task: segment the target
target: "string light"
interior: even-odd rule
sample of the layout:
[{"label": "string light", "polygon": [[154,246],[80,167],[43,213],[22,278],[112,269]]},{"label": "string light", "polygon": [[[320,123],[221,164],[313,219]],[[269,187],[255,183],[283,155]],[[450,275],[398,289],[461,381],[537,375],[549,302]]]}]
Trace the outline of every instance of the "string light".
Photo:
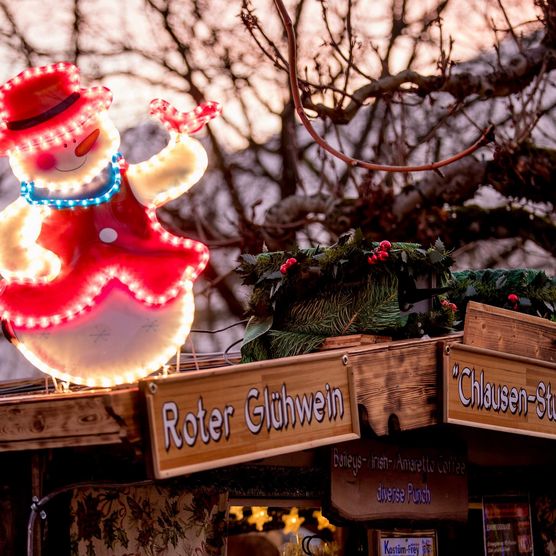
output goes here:
[{"label": "string light", "polygon": [[243,506],[231,506],[230,509],[230,514],[234,515],[236,520],[239,521],[243,520],[244,516],[243,511]]},{"label": "string light", "polygon": [[299,516],[297,507],[292,507],[289,513],[281,518],[285,525],[283,530],[284,534],[293,533],[297,533],[301,525],[305,520],[305,518]]},{"label": "string light", "polygon": [[[139,201],[153,211],[158,207],[176,198],[184,193],[203,176],[208,164],[207,154],[201,143],[195,139],[188,136],[180,135],[171,131],[168,146],[160,152],[146,161],[130,166],[128,173],[130,181],[134,183],[134,192]],[[176,175],[178,169],[182,170],[179,179],[172,179],[171,175]],[[186,176],[182,175],[185,168],[187,172]]]},{"label": "string light", "polygon": [[[158,222],[156,208],[187,191],[205,172],[208,161],[203,145],[184,134],[197,131],[220,111],[219,104],[209,102],[184,115],[161,101],[150,112],[171,130],[169,145],[146,162],[129,166],[120,154],[112,155],[119,147],[120,135],[106,112],[113,98],[109,90],[102,87],[81,88],[79,70],[69,62],[25,70],[0,88],[0,154],[8,154],[13,172],[21,183],[21,197],[0,214],[3,234],[0,238],[0,266],[5,286],[0,298],[0,315],[12,329],[15,344],[31,363],[57,380],[101,388],[132,382],[159,369],[178,351],[190,330],[194,311],[192,285],[209,260],[208,248],[200,242],[171,234]],[[122,334],[117,331],[107,349],[100,350],[89,344],[83,330],[108,328],[119,319],[125,323],[160,319],[162,333],[157,332],[145,342],[130,341],[121,348]],[[110,161],[106,183],[99,186],[99,175]],[[88,355],[82,355],[77,344],[81,343]]]},{"label": "string light", "polygon": [[33,180],[29,182],[25,181],[21,183],[21,195],[26,199],[29,204],[36,205],[46,205],[54,208],[83,207],[100,204],[110,200],[120,189],[121,183],[121,176],[118,161],[122,156],[120,152],[113,156],[110,164],[109,179],[100,192],[95,196],[82,199],[54,198],[45,198],[35,192],[35,184]]},{"label": "string light", "polygon": [[268,507],[263,507],[251,506],[252,515],[247,518],[247,522],[252,525],[255,525],[257,531],[263,531],[264,524],[271,522],[273,518],[268,515]]},{"label": "string light", "polygon": [[332,525],[327,518],[323,515],[321,510],[315,510],[312,515],[317,521],[317,526],[318,530],[328,529],[332,532],[336,531],[336,526]]},{"label": "string light", "polygon": [[[25,182],[29,176],[33,176],[34,186],[65,196],[83,191],[84,185],[92,181],[104,168],[107,160],[111,158],[111,154],[118,150],[120,142],[120,135],[106,111],[100,111],[92,120],[88,118],[86,122],[87,126],[75,132],[75,137],[80,137],[95,129],[99,130],[99,138],[96,142],[94,152],[84,156],[86,162],[82,167],[69,172],[65,171],[52,172],[48,170],[41,172],[36,163],[36,158],[27,151],[17,148],[9,152],[9,163],[14,174],[20,182]],[[68,151],[63,147],[64,141],[62,136],[48,136],[41,139],[43,147],[32,150],[38,154],[48,151],[59,157],[70,156],[73,150]],[[68,139],[73,141],[73,135]]]},{"label": "string light", "polygon": [[128,368],[125,361],[120,362],[122,368],[127,370],[115,372],[113,367],[107,364],[99,368],[91,367],[85,367],[76,365],[64,370],[52,366],[47,359],[40,356],[38,350],[32,349],[35,338],[24,330],[21,334],[23,341],[15,341],[16,345],[25,358],[41,371],[52,376],[60,381],[80,384],[90,387],[98,387],[105,388],[117,385],[132,383],[158,370],[175,354],[182,344],[190,329],[194,313],[194,305],[192,291],[192,283],[188,283],[183,295],[176,299],[177,306],[175,308],[178,324],[171,338],[168,339],[162,349],[156,341],[149,347],[152,353],[143,355],[148,358],[141,364]]},{"label": "string light", "polygon": [[189,134],[197,132],[207,123],[222,112],[220,104],[214,101],[209,101],[202,103],[189,112],[183,113],[177,110],[166,101],[162,99],[155,99],[150,103],[149,112],[150,115],[160,120],[168,131],[176,131]]},{"label": "string light", "polygon": [[[0,89],[0,112],[3,116],[2,120],[7,123],[0,132],[0,143],[5,144],[10,155],[15,151],[22,151],[32,152],[43,149],[45,145],[55,144],[56,139],[62,137],[71,138],[72,134],[79,133],[90,118],[106,110],[112,102],[112,94],[106,87],[95,87],[83,88],[79,86],[79,69],[72,64],[64,62],[35,68],[31,71],[25,70],[4,84]],[[71,117],[64,117],[62,123],[55,122],[53,117],[48,120],[48,134],[44,133],[40,124],[24,127],[20,122],[28,122],[28,108],[24,99],[17,98],[18,88],[26,82],[35,83],[46,92],[54,80],[61,90],[67,93],[66,100],[61,99],[67,109],[77,113]],[[10,127],[18,131],[23,128],[25,132],[25,140],[19,140],[15,143],[14,132],[10,133]],[[58,106],[52,105],[49,110],[55,110]]]}]

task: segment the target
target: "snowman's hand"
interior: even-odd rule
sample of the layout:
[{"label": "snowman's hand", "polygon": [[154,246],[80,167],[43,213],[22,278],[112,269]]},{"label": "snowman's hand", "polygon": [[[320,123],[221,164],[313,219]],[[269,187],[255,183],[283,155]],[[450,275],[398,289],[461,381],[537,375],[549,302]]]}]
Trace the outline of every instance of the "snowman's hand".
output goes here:
[{"label": "snowman's hand", "polygon": [[0,273],[5,279],[17,281],[49,281],[53,279],[59,274],[61,266],[60,259],[52,252],[40,246],[36,242],[41,230],[44,213],[50,210],[46,207],[31,206],[23,198],[19,198],[0,213]]},{"label": "snowman's hand", "polygon": [[221,107],[219,103],[214,101],[209,101],[202,103],[192,110],[187,112],[182,112],[178,110],[168,102],[162,99],[155,99],[151,101],[149,108],[149,114],[161,122],[168,131],[186,134],[191,134],[200,130],[212,119],[219,115],[221,111]]}]

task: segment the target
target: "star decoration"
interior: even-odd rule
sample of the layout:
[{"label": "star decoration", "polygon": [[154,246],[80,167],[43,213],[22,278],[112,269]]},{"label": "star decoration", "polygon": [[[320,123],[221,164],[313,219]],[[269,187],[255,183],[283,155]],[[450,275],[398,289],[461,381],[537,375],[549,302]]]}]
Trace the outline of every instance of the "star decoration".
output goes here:
[{"label": "star decoration", "polygon": [[247,518],[247,522],[252,525],[255,524],[258,531],[262,531],[265,523],[272,521],[272,517],[268,516],[267,507],[258,507],[254,506],[251,507],[252,515]]},{"label": "star decoration", "polygon": [[243,506],[231,506],[230,509],[230,514],[234,514],[237,521],[241,521],[244,517],[243,512]]},{"label": "star decoration", "polygon": [[315,510],[313,513],[313,518],[314,516],[317,520],[318,524],[317,526],[318,530],[326,529],[327,528],[332,532],[336,531],[336,526],[332,525],[329,521],[322,513],[320,510]]},{"label": "star decoration", "polygon": [[306,519],[298,515],[298,510],[296,507],[292,507],[289,514],[283,516],[282,521],[284,522],[285,526],[283,530],[284,534],[293,533],[297,533],[301,525]]}]

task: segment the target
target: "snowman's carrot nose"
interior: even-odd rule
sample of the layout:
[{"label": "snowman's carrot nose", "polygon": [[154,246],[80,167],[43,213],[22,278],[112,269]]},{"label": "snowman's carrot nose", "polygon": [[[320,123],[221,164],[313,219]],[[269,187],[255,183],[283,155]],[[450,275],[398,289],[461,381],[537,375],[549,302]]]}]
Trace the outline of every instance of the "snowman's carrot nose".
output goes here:
[{"label": "snowman's carrot nose", "polygon": [[79,143],[75,149],[75,155],[79,157],[84,156],[89,152],[95,143],[98,138],[100,134],[100,129],[95,129],[92,133],[87,136],[84,140]]}]

